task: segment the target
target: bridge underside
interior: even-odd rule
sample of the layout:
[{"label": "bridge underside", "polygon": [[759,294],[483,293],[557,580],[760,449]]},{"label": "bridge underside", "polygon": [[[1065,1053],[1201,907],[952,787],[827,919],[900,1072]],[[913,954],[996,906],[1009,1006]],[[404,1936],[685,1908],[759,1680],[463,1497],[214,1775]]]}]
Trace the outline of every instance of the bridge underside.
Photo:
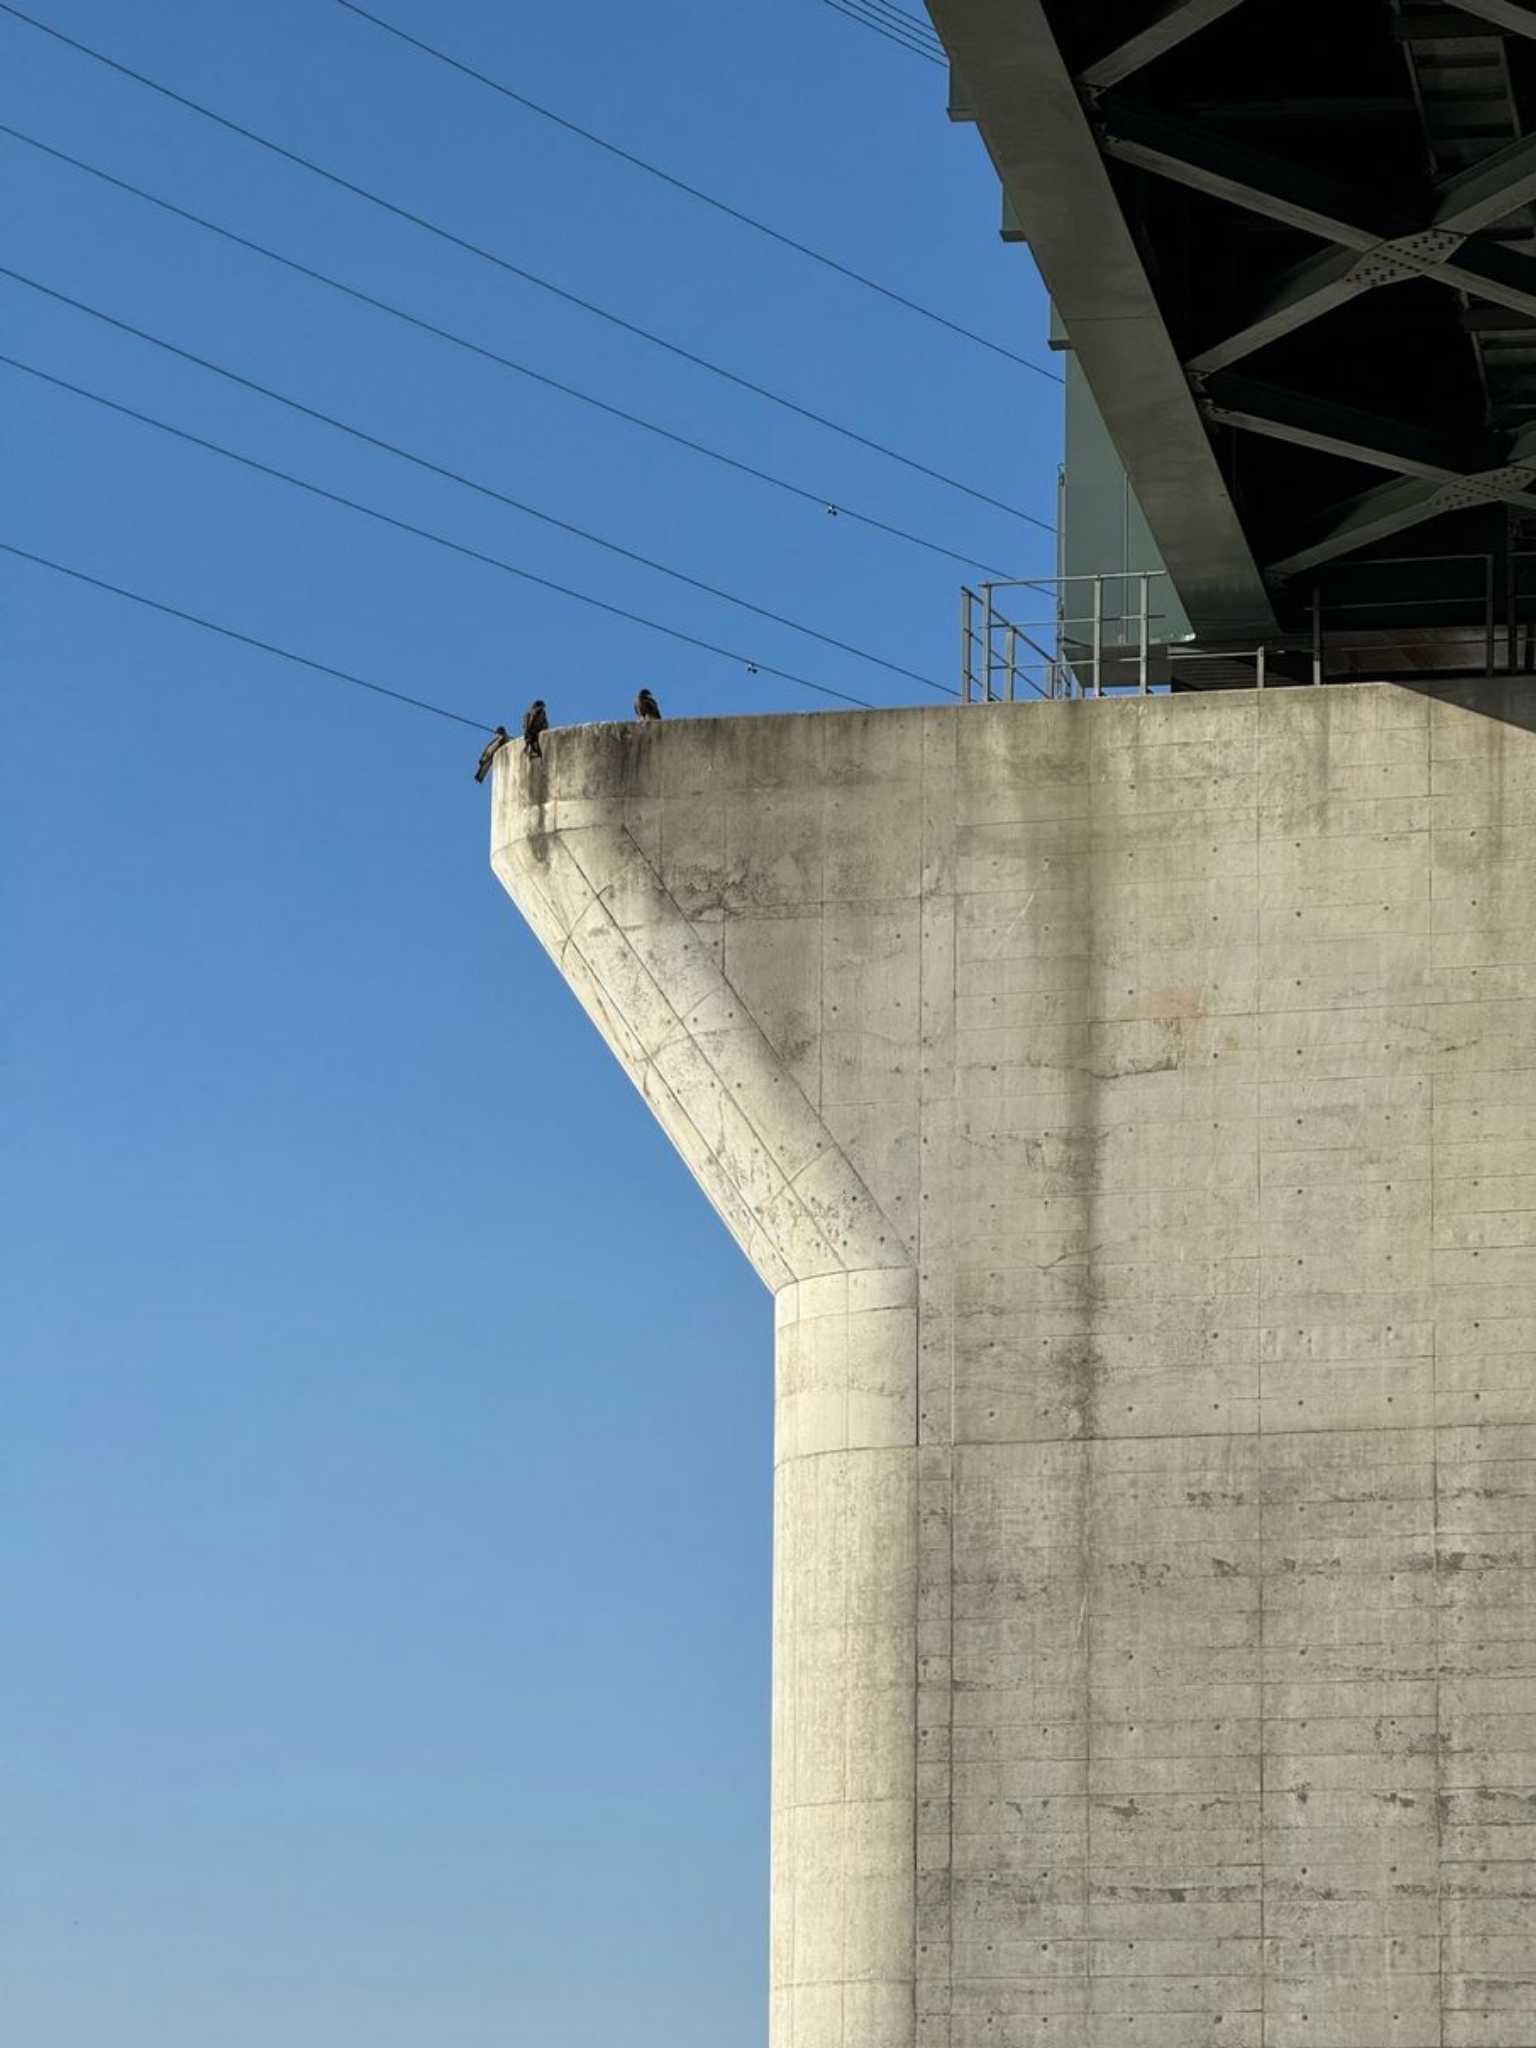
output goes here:
[{"label": "bridge underside", "polygon": [[955,67],[955,101],[978,125],[1199,638],[1212,644],[1288,634],[1304,643],[1320,613],[1339,666],[1384,673],[1528,666],[1536,613],[1536,8],[1500,0],[928,0]]}]

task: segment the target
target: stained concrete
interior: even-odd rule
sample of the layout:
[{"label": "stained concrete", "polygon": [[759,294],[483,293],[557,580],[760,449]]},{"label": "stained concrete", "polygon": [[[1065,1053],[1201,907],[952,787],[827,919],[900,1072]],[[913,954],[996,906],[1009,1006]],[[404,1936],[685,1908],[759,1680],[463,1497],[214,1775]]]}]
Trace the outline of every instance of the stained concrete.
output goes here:
[{"label": "stained concrete", "polygon": [[776,1298],[777,1371],[772,2048],[1532,2048],[1536,2038],[1536,736],[1528,684],[1433,696],[1387,686],[577,728],[547,735],[543,763],[498,757],[492,821],[495,868]]}]

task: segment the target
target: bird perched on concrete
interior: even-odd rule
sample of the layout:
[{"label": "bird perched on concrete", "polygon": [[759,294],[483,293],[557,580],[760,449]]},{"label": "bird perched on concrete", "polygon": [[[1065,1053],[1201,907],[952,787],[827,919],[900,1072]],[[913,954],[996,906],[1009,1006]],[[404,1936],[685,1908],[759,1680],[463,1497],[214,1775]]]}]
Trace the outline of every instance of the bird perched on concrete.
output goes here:
[{"label": "bird perched on concrete", "polygon": [[637,694],[634,707],[637,718],[644,720],[661,720],[662,712],[656,699],[648,688],[642,687]]},{"label": "bird perched on concrete", "polygon": [[538,699],[532,703],[525,714],[522,729],[522,735],[525,755],[541,758],[540,736],[549,726],[544,700]]},{"label": "bird perched on concrete", "polygon": [[496,756],[503,747],[510,743],[510,734],[504,726],[498,726],[480,755],[474,778],[477,784],[484,781]]}]

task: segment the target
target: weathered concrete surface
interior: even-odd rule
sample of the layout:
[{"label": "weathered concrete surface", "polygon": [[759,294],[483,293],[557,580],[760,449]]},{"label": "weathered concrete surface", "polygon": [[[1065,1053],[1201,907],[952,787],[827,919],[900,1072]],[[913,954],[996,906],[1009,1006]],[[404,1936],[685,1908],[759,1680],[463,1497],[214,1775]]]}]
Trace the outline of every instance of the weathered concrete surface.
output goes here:
[{"label": "weathered concrete surface", "polygon": [[492,853],[499,874],[777,1298],[773,2048],[1532,2048],[1536,2037],[1536,738],[1519,684],[1437,699],[1391,686],[572,729],[547,736],[545,764],[498,759]]}]

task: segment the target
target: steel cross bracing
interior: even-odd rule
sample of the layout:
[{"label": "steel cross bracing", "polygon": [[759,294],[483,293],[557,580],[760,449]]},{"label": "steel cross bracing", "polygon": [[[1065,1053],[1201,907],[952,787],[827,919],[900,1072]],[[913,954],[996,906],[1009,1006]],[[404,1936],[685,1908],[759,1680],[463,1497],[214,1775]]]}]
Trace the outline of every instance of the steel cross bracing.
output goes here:
[{"label": "steel cross bracing", "polygon": [[[930,10],[963,88],[954,96],[976,120],[1189,615],[1202,641],[1294,627],[1312,602],[1311,582],[1376,551],[1398,563],[1402,607],[1414,604],[1414,559],[1510,550],[1510,528],[1536,516],[1536,6],[1514,0],[930,0]],[[1398,643],[1408,620],[1388,620]]]}]

